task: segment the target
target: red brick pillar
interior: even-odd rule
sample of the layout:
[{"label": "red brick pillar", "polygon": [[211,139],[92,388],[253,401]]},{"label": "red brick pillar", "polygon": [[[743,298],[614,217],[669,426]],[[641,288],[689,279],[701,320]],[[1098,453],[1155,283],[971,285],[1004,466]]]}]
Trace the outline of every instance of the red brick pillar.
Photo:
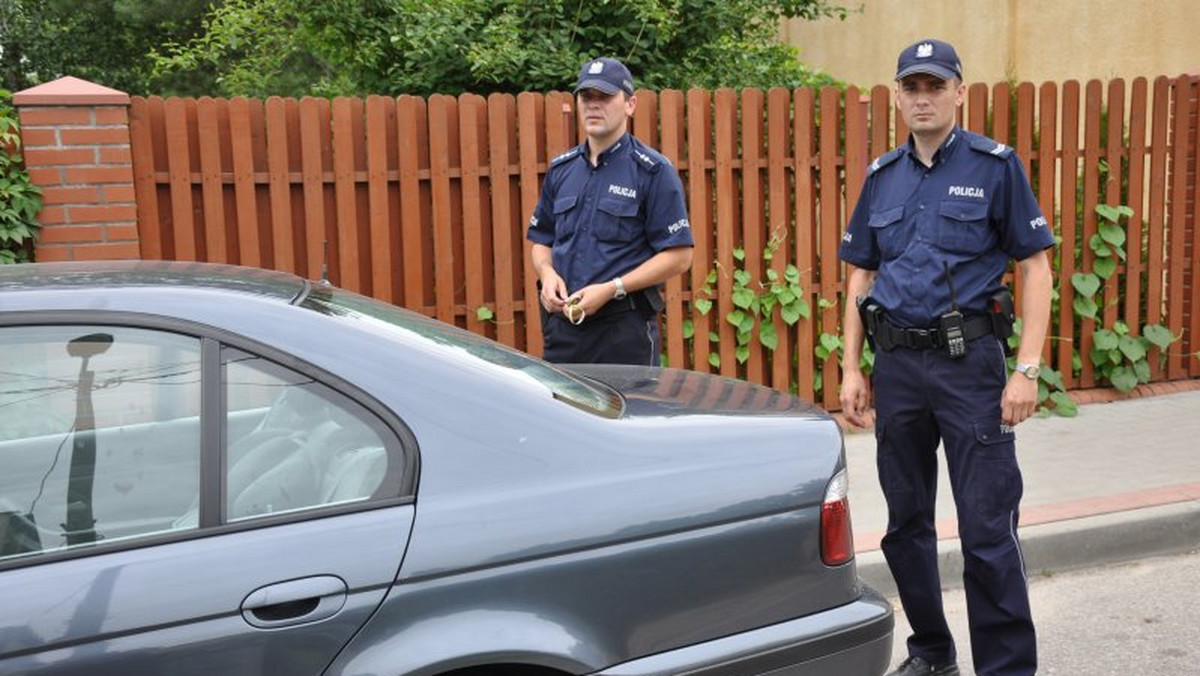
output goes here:
[{"label": "red brick pillar", "polygon": [[44,207],[37,218],[42,226],[35,250],[35,260],[41,262],[69,260],[132,259],[140,258],[129,125],[129,95],[73,77],[66,77],[16,93],[12,98],[19,114],[25,162],[33,183],[43,189]]}]

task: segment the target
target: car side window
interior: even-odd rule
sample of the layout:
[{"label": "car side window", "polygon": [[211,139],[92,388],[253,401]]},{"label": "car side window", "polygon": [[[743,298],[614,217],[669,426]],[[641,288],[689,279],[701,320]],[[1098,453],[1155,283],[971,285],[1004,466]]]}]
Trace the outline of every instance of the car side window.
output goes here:
[{"label": "car side window", "polygon": [[193,528],[177,520],[199,496],[201,437],[200,410],[200,340],[157,330],[106,326],[64,325],[0,327],[0,561]]},{"label": "car side window", "polygon": [[226,521],[232,522],[295,511],[397,497],[400,487],[395,476],[400,451],[392,434],[375,415],[351,398],[300,373],[233,348],[223,350],[223,369],[226,388]]}]

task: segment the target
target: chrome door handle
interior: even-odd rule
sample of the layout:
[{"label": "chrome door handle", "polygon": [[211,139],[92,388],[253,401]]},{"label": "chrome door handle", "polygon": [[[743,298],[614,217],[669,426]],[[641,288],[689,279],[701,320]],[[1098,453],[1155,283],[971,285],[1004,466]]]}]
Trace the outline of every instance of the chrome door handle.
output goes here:
[{"label": "chrome door handle", "polygon": [[241,604],[242,615],[246,622],[258,628],[268,629],[317,621],[327,618],[339,612],[345,603],[347,595],[347,585],[342,579],[334,576],[314,576],[260,587],[248,594]]}]

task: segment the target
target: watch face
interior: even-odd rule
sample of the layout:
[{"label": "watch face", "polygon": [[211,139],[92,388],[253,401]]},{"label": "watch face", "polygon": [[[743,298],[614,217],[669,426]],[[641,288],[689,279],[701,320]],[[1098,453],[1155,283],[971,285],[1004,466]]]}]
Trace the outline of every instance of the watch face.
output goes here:
[{"label": "watch face", "polygon": [[1026,377],[1032,380],[1037,378],[1040,373],[1040,367],[1036,365],[1019,365],[1016,369]]}]

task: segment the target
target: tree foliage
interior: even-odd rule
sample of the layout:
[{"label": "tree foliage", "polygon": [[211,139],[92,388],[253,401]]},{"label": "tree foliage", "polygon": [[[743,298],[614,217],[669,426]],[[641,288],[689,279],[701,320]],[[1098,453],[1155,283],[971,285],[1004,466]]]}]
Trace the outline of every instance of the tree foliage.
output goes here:
[{"label": "tree foliage", "polygon": [[203,91],[214,87],[212,75],[202,72],[177,73],[151,82],[154,63],[150,56],[154,47],[168,42],[188,39],[198,34],[202,19],[215,0],[0,0],[0,86],[15,92],[68,74],[136,94],[159,93],[176,90]]},{"label": "tree foliage", "polygon": [[216,91],[190,92],[229,95],[337,95],[544,91],[568,88],[580,64],[600,54],[621,58],[635,74],[639,86],[653,88],[797,86],[832,82],[827,76],[807,70],[797,59],[797,51],[778,40],[779,21],[785,17],[845,17],[846,10],[825,0],[440,0],[228,0],[210,9],[196,38],[172,41],[154,52],[155,76],[181,82],[198,73],[213,72]]}]

